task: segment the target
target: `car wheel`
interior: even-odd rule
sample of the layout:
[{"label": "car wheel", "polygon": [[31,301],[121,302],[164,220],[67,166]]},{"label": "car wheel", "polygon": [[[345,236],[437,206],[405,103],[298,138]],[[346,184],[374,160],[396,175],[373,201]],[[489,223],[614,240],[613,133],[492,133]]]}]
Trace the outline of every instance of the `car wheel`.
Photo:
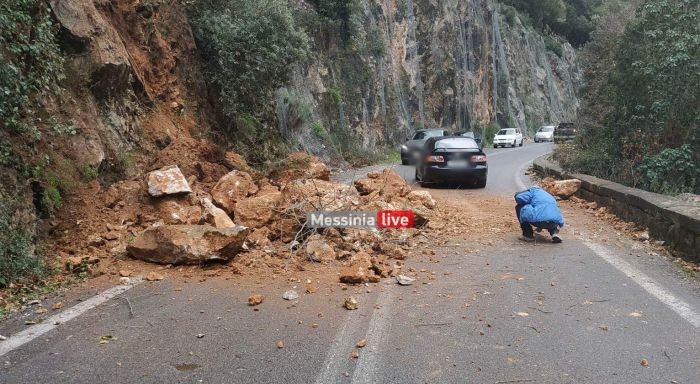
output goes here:
[{"label": "car wheel", "polygon": [[498,145],[494,144],[493,147],[494,148],[498,148]]},{"label": "car wheel", "polygon": [[524,143],[524,139],[521,139],[520,144],[519,146],[522,147]]},{"label": "car wheel", "polygon": [[512,148],[516,147],[517,143],[517,140],[514,140],[511,147],[514,147]]},{"label": "car wheel", "polygon": [[403,159],[402,157],[401,162],[401,164],[404,165],[409,165],[409,161],[407,159]]},{"label": "car wheel", "polygon": [[539,140],[537,139],[534,140],[535,143],[539,143]]},{"label": "car wheel", "polygon": [[484,188],[486,187],[487,179],[485,178],[481,179],[478,179],[476,183],[475,184],[477,188]]}]

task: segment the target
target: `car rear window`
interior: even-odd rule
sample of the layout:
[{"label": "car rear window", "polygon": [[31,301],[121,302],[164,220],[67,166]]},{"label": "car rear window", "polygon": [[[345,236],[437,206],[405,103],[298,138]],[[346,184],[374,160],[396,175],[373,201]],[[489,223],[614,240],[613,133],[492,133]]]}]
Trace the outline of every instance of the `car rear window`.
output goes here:
[{"label": "car rear window", "polygon": [[511,135],[515,134],[515,129],[503,129],[498,132],[498,135]]},{"label": "car rear window", "polygon": [[540,132],[552,132],[554,131],[554,127],[542,127],[540,130]]},{"label": "car rear window", "polygon": [[478,146],[475,140],[470,138],[449,138],[441,140],[435,142],[435,149],[478,149]]},{"label": "car rear window", "polygon": [[424,131],[418,132],[414,135],[413,140],[420,140],[429,138],[433,137],[437,137],[444,136],[444,131],[440,130],[432,130],[428,131]]}]

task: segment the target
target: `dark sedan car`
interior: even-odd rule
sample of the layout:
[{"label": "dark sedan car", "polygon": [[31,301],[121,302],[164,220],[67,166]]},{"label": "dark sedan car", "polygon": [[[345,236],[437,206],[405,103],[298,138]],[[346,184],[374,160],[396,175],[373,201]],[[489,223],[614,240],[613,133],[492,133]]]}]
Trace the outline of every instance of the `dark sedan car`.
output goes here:
[{"label": "dark sedan car", "polygon": [[416,166],[416,173],[415,177],[422,186],[429,183],[440,184],[457,184],[461,185],[472,184],[479,188],[484,188],[486,185],[488,172],[487,157],[474,139],[460,136],[446,136],[444,137],[434,137],[427,140],[425,144],[420,158]]},{"label": "dark sedan car", "polygon": [[439,137],[449,135],[445,129],[423,129],[415,132],[415,134],[411,137],[407,138],[407,142],[401,146],[401,161],[402,165],[415,164],[417,155],[419,155],[426,140],[432,137]]}]

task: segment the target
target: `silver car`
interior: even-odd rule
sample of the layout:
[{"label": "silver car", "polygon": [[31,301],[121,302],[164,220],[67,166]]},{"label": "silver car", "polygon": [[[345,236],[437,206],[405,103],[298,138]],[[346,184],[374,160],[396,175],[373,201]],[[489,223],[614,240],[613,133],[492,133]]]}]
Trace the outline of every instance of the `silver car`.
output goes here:
[{"label": "silver car", "polygon": [[555,129],[555,126],[543,126],[539,128],[539,129],[536,133],[534,139],[535,142],[552,142],[553,140],[554,133]]}]

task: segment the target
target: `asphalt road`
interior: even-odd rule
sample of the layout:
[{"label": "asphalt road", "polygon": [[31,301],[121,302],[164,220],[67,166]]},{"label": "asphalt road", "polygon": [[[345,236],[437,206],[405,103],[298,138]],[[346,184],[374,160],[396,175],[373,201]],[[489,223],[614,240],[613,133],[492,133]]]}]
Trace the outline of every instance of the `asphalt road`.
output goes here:
[{"label": "asphalt road", "polygon": [[[461,243],[434,249],[438,263],[422,258],[407,260],[407,265],[426,272],[412,287],[401,287],[388,279],[377,285],[343,288],[330,281],[318,281],[319,293],[302,296],[296,305],[280,298],[284,290],[295,289],[302,294],[304,283],[273,276],[259,279],[169,279],[156,283],[143,283],[24,344],[0,356],[0,383],[521,383],[700,383],[700,283],[684,274],[669,260],[651,256],[636,245],[601,243],[583,236],[566,239],[563,245],[517,243],[514,235],[493,237],[494,245],[481,247],[478,252],[466,253]],[[489,180],[486,190],[432,190],[438,199],[510,195],[531,182],[520,175],[531,159],[551,149],[547,143],[520,148],[489,151]],[[26,316],[17,316],[0,325],[0,335],[11,336],[24,329]],[[245,300],[253,292],[266,294],[267,300],[254,311]],[[344,296],[356,295],[360,309],[351,312],[340,307]],[[78,290],[67,297],[87,299],[95,290]],[[411,181],[413,168],[397,166],[397,170]],[[99,344],[101,335],[117,337],[107,344]],[[365,349],[354,348],[360,339],[368,339]],[[360,351],[357,359],[350,358],[351,351]],[[276,341],[283,340],[284,348],[277,348]],[[585,223],[576,224],[585,233]]]}]

